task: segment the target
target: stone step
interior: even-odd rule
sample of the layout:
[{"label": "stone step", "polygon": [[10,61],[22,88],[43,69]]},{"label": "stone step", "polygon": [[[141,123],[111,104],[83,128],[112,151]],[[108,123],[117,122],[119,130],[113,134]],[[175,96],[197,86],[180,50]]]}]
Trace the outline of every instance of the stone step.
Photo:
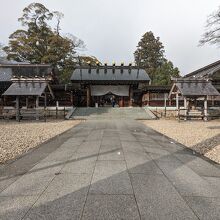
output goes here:
[{"label": "stone step", "polygon": [[77,107],[70,118],[75,119],[137,119],[141,119],[145,120],[154,119],[153,115],[149,113],[146,109],[139,107],[125,107],[121,108],[103,107],[97,107],[99,108],[91,107],[79,107],[78,109]]}]

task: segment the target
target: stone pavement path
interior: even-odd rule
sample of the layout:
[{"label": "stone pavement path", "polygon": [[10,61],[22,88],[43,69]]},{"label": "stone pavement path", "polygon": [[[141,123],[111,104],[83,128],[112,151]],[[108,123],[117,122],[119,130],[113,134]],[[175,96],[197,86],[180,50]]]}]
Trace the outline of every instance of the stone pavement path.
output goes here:
[{"label": "stone pavement path", "polygon": [[194,154],[189,150],[136,121],[125,121],[96,120],[83,122],[66,133],[24,156],[13,163],[0,168],[0,220],[26,219],[52,220],[87,219],[101,220],[110,219],[169,219],[220,219],[220,170],[218,166]]}]

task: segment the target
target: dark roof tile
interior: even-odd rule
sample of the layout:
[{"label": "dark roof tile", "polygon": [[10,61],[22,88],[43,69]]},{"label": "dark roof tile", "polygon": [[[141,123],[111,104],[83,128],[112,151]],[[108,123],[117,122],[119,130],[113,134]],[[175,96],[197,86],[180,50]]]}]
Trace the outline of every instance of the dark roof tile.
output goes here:
[{"label": "dark roof tile", "polygon": [[129,69],[129,67],[122,67],[124,68],[118,67],[110,67],[106,68],[104,67],[101,67],[97,68],[90,68],[92,69],[86,68],[81,68],[74,70],[73,75],[72,73],[71,80],[72,82],[85,81],[135,81],[145,81],[147,82],[151,80],[145,70],[141,69],[133,68]]},{"label": "dark roof tile", "polygon": [[5,91],[3,95],[10,96],[19,95],[36,95],[40,96],[45,90],[47,86],[47,83],[45,82],[19,82],[15,82]]}]

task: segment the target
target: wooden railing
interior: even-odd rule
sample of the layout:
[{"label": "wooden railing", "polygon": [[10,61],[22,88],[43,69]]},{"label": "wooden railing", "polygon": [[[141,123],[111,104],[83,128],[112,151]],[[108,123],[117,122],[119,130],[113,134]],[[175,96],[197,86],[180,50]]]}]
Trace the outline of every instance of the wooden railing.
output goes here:
[{"label": "wooden railing", "polygon": [[5,119],[17,119],[18,121],[26,119],[29,119],[44,120],[46,123],[47,119],[58,119],[60,118],[65,119],[65,117],[68,111],[65,107],[55,107],[53,108],[41,108],[35,109],[37,108],[25,109],[19,109],[18,111],[14,108],[2,109],[0,112],[0,118]]}]

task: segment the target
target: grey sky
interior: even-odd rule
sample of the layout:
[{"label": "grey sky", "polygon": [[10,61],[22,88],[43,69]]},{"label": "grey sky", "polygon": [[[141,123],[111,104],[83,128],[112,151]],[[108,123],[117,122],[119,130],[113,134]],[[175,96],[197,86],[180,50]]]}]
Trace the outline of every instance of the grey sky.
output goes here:
[{"label": "grey sky", "polygon": [[[114,62],[118,63],[123,61],[126,63],[133,61],[133,53],[135,50],[138,42],[143,34],[148,31],[153,31],[155,35],[160,37],[166,51],[166,57],[172,61],[180,70],[183,75],[205,65],[220,59],[220,49],[209,45],[198,47],[198,43],[204,30],[205,21],[208,15],[218,8],[220,4],[218,0],[136,0],[42,0],[38,0],[51,10],[57,10],[63,12],[65,16],[61,24],[63,33],[71,33],[80,38],[84,41],[87,47],[87,51],[82,52],[85,54],[93,55],[103,62]],[[1,0],[0,27],[0,42],[7,44],[9,34],[21,26],[16,19],[21,16],[23,8],[33,1],[27,0]]]}]

